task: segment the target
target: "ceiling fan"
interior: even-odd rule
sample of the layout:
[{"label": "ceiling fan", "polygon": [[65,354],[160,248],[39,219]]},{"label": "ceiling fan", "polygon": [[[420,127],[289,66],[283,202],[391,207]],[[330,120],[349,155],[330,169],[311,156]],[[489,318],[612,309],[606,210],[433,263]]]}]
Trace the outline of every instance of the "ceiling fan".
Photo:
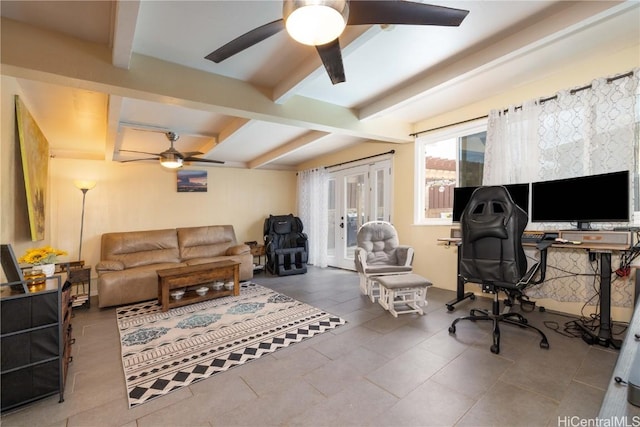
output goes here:
[{"label": "ceiling fan", "polygon": [[300,43],[315,46],[333,85],[346,81],[338,37],[347,25],[371,25],[378,24],[459,26],[470,11],[402,0],[283,0],[283,18],[279,19],[256,28],[231,41],[209,54],[204,58],[218,63],[278,33],[286,28],[291,37]]},{"label": "ceiling fan", "polygon": [[120,162],[128,162],[148,160],[160,160],[161,165],[167,168],[173,169],[180,168],[184,162],[196,162],[207,163],[224,164],[224,161],[213,160],[195,157],[192,156],[204,154],[200,152],[186,152],[182,153],[174,148],[174,143],[179,139],[179,135],[173,132],[169,131],[164,134],[170,142],[170,148],[160,153],[152,153],[140,151],[128,150],[118,150],[121,152],[127,152],[154,155],[158,157],[149,158],[126,160]]}]

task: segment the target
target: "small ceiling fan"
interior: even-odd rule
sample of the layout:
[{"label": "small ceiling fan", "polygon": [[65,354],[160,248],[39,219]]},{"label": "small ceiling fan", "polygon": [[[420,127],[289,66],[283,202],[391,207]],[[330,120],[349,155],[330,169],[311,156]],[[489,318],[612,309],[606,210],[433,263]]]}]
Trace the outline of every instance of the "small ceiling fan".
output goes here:
[{"label": "small ceiling fan", "polygon": [[300,43],[315,46],[333,85],[346,81],[338,37],[343,31],[346,25],[371,25],[378,24],[459,26],[470,11],[402,0],[283,0],[283,18],[271,22],[256,28],[231,41],[209,54],[204,58],[218,63],[276,34],[286,28],[291,37]]},{"label": "small ceiling fan", "polygon": [[174,148],[174,143],[179,139],[179,135],[170,131],[164,133],[170,142],[170,148],[160,153],[152,153],[140,151],[128,150],[118,150],[121,152],[127,152],[152,155],[158,157],[127,160],[123,160],[120,162],[128,162],[150,160],[160,160],[161,165],[167,168],[173,169],[180,168],[184,162],[196,162],[207,163],[224,164],[224,161],[213,160],[195,157],[193,156],[203,154],[200,152],[186,152],[182,153]]}]

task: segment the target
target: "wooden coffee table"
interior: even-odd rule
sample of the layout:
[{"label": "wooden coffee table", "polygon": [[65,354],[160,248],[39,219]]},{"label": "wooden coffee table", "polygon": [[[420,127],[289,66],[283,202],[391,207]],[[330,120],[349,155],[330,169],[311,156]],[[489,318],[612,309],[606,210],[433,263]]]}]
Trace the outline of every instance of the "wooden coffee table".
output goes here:
[{"label": "wooden coffee table", "polygon": [[[239,262],[228,260],[223,261],[158,270],[158,300],[162,307],[163,312],[169,309],[216,298],[233,295],[238,296],[240,292],[239,283]],[[233,290],[212,290],[210,284],[217,280],[221,280],[227,282],[233,280],[234,284]],[[178,301],[170,297],[171,290],[185,288],[185,295]],[[196,287],[206,286],[210,290],[204,295],[198,295],[195,291]]]}]

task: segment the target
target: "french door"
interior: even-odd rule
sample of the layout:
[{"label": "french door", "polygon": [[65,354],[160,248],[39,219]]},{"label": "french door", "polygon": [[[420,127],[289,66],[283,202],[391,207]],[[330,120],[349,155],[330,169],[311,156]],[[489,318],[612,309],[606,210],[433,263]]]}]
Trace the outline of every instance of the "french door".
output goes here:
[{"label": "french door", "polygon": [[336,267],[355,270],[354,255],[357,242],[356,238],[359,227],[367,221],[378,220],[391,221],[391,163],[389,159],[375,163],[357,166],[330,173],[329,181],[328,244],[328,265]]}]

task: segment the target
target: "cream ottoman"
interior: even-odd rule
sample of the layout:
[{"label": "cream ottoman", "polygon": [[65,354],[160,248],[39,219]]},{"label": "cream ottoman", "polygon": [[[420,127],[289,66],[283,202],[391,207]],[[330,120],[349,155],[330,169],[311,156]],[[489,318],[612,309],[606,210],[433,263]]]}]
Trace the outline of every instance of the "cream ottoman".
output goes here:
[{"label": "cream ottoman", "polygon": [[[411,273],[376,277],[371,279],[378,282],[380,291],[379,301],[380,305],[391,313],[395,318],[400,314],[415,313],[424,314],[422,307],[427,305],[426,297],[427,289],[433,284],[423,277],[419,275]],[[396,306],[406,306],[407,308],[400,311],[396,310]]]}]

